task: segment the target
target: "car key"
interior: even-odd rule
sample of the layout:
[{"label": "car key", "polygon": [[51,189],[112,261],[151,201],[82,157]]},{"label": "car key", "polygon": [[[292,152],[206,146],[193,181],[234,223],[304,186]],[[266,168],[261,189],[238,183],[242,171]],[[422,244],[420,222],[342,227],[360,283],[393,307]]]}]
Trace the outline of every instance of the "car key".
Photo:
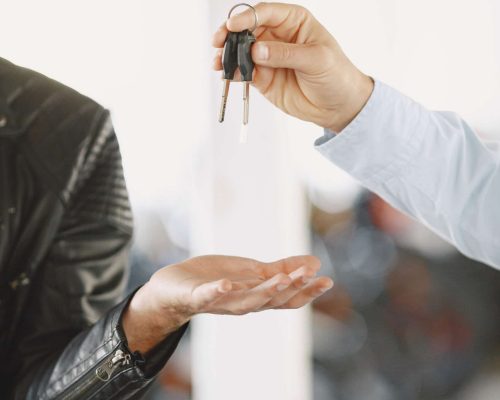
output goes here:
[{"label": "car key", "polygon": [[254,35],[249,30],[241,31],[238,36],[237,61],[241,75],[241,79],[244,84],[243,93],[244,108],[243,119],[243,125],[247,125],[249,118],[249,104],[250,84],[253,80],[254,64],[251,55],[251,48],[256,39]]},{"label": "car key", "polygon": [[227,15],[229,20],[233,11],[240,6],[245,6],[253,10],[254,16],[254,25],[252,29],[239,32],[229,32],[225,40],[222,58],[223,80],[224,80],[221,103],[219,114],[219,123],[224,121],[229,91],[230,82],[234,79],[235,71],[239,68],[241,76],[241,80],[244,84],[243,91],[243,100],[244,104],[243,121],[240,137],[240,142],[246,142],[247,132],[249,117],[249,100],[250,84],[253,79],[254,64],[251,55],[251,46],[255,43],[256,39],[253,33],[257,28],[259,24],[257,13],[254,7],[245,3],[239,3],[232,7]]},{"label": "car key", "polygon": [[237,53],[238,49],[239,34],[236,32],[229,32],[225,43],[222,57],[223,73],[223,87],[220,111],[219,114],[219,122],[223,122],[224,120],[229,90],[230,83],[234,78],[235,73],[238,66],[238,57]]}]

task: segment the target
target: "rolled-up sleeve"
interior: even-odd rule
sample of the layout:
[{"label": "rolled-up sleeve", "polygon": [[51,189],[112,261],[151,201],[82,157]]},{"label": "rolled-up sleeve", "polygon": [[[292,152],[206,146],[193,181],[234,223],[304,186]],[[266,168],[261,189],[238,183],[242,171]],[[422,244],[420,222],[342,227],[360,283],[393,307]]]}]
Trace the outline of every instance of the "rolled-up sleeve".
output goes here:
[{"label": "rolled-up sleeve", "polygon": [[465,255],[500,268],[500,210],[498,206],[500,198],[500,154],[496,143],[484,144],[464,120],[454,113],[431,111],[387,85],[377,81],[372,94],[366,105],[353,121],[338,135],[328,132],[316,141],[316,148],[332,162],[350,174],[363,185],[381,196],[398,209],[415,218],[455,245]]}]

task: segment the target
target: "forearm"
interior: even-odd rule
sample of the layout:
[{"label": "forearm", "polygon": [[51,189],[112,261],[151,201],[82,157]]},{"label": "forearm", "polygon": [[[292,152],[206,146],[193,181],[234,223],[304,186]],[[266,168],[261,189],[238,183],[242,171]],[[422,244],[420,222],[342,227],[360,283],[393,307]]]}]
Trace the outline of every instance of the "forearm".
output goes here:
[{"label": "forearm", "polygon": [[417,103],[379,82],[363,111],[334,139],[319,139],[318,150],[333,162],[352,175],[365,186],[383,197],[396,207],[424,223],[451,242],[467,255],[500,268],[500,241],[496,232],[500,222],[500,215],[495,205],[500,197],[500,172],[498,155],[486,148],[467,124],[454,114],[429,111]]},{"label": "forearm", "polygon": [[158,345],[157,354],[145,358],[140,354],[131,351],[121,325],[121,317],[129,299],[127,299],[111,310],[95,324],[72,339],[60,353],[50,352],[34,356],[16,384],[15,399],[52,399],[62,395],[69,399],[94,396],[95,399],[107,399],[113,397],[124,399],[132,398],[135,392],[147,386],[156,373],[162,368],[175,349],[184,331],[184,327],[167,337]]}]

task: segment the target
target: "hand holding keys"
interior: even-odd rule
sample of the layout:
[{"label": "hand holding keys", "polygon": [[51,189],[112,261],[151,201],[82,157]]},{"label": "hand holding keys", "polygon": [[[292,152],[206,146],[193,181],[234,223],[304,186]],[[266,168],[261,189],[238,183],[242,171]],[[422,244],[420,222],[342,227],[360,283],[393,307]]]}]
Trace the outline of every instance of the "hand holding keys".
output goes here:
[{"label": "hand holding keys", "polygon": [[[249,118],[249,99],[250,83],[253,79],[254,64],[251,55],[251,47],[256,39],[252,33],[258,24],[257,15],[255,12],[255,25],[253,30],[245,30],[241,32],[229,32],[226,39],[222,56],[223,76],[224,81],[222,95],[221,106],[219,116],[219,122],[223,122],[226,108],[230,82],[234,79],[235,72],[239,68],[241,75],[241,79],[244,84],[243,98],[244,104],[243,125],[247,125]],[[244,5],[253,9],[253,7],[245,3],[241,3],[233,7],[229,13],[229,18],[234,8]]]}]

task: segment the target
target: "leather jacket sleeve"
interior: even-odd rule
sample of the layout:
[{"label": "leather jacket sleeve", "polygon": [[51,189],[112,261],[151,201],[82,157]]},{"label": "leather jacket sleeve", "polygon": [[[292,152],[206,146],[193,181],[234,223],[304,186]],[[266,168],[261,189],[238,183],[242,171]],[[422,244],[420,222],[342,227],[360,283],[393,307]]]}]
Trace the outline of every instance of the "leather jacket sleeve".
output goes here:
[{"label": "leather jacket sleeve", "polygon": [[78,174],[59,226],[25,309],[15,351],[20,361],[13,395],[13,399],[139,399],[153,378],[172,354],[185,329],[183,328],[171,335],[154,350],[154,358],[146,360],[139,354],[133,354],[128,350],[126,338],[121,327],[121,316],[130,298],[121,301],[126,283],[127,253],[132,234],[132,217],[123,175],[118,145],[108,114],[104,113],[98,128],[90,137],[81,153]]}]

